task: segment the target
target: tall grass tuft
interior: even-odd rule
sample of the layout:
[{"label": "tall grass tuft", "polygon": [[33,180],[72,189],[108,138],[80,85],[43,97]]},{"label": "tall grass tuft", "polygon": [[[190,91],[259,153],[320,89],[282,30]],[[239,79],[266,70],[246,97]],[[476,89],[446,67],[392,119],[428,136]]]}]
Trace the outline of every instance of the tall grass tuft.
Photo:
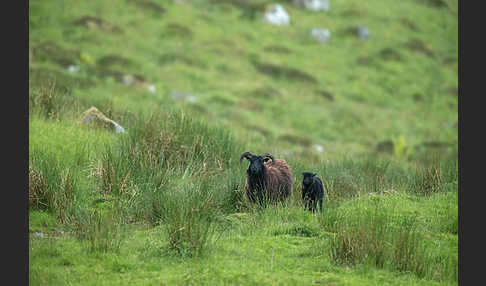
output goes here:
[{"label": "tall grass tuft", "polygon": [[[371,265],[378,268],[386,268],[403,272],[410,272],[422,278],[432,278],[440,281],[451,280],[455,282],[453,273],[457,272],[454,256],[441,254],[437,255],[432,254],[430,246],[426,244],[428,237],[421,227],[417,214],[401,213],[395,210],[395,203],[375,195],[367,198],[362,198],[345,206],[330,208],[320,218],[320,223],[330,238],[328,253],[331,260],[340,265]],[[442,268],[438,266],[446,264],[447,268]]]},{"label": "tall grass tuft", "polygon": [[425,160],[423,164],[417,164],[414,174],[410,181],[411,181],[410,190],[415,194],[423,196],[429,196],[440,192],[457,191],[458,173],[457,159],[447,157],[444,159],[434,156]]},{"label": "tall grass tuft", "polygon": [[[237,162],[240,149],[227,132],[217,128],[212,128],[200,121],[194,120],[181,113],[174,112],[165,114],[153,114],[136,118],[128,126],[128,134],[120,138],[120,144],[108,149],[103,155],[101,163],[97,164],[93,173],[97,175],[101,193],[105,195],[124,196],[131,196],[137,202],[136,206],[141,206],[137,211],[139,217],[147,218],[151,224],[157,223],[159,215],[160,193],[172,188],[171,184],[180,178],[189,176],[186,172],[190,172],[191,176],[221,180],[223,173],[231,172],[232,162]],[[229,200],[223,194],[218,198]],[[217,188],[222,191],[221,187]]]},{"label": "tall grass tuft", "polygon": [[41,116],[47,119],[57,119],[71,111],[78,107],[78,101],[76,100],[67,93],[68,91],[63,92],[59,90],[56,86],[56,79],[48,82],[43,86],[34,88],[29,91],[29,114],[36,114]]},{"label": "tall grass tuft", "polygon": [[168,237],[168,249],[183,257],[190,257],[197,258],[204,254],[211,247],[216,230],[216,223],[219,213],[212,183],[207,182],[198,182],[184,183],[174,189],[166,190],[162,195],[163,200],[160,204],[160,221],[167,231]]},{"label": "tall grass tuft", "polygon": [[75,233],[78,239],[84,242],[84,246],[92,253],[118,252],[125,238],[125,234],[123,226],[115,211],[104,209],[95,209],[93,210],[84,210],[78,212],[74,226]]},{"label": "tall grass tuft", "polygon": [[60,223],[67,223],[71,217],[72,211],[77,204],[77,199],[76,195],[78,187],[77,176],[73,175],[73,171],[69,168],[65,167],[53,156],[49,154],[42,154],[35,152],[30,155],[29,172],[29,205],[35,209],[45,210],[49,211],[57,216]]}]

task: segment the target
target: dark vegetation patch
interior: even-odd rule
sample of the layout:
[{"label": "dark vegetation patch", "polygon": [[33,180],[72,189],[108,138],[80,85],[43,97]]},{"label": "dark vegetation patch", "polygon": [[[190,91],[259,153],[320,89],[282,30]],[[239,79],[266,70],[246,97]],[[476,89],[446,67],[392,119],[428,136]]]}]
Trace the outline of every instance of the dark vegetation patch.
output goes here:
[{"label": "dark vegetation patch", "polygon": [[395,49],[391,48],[384,48],[379,52],[378,56],[387,61],[401,61],[403,58],[401,54]]},{"label": "dark vegetation patch", "polygon": [[321,90],[316,91],[317,94],[322,96],[327,99],[331,101],[334,101],[334,97],[330,92]]},{"label": "dark vegetation patch", "polygon": [[401,22],[404,25],[409,29],[412,31],[417,32],[419,31],[419,29],[417,25],[412,21],[408,19],[404,18],[406,19],[402,19]]},{"label": "dark vegetation patch", "polygon": [[121,33],[122,31],[118,26],[107,22],[99,18],[92,16],[87,15],[73,21],[73,24],[76,25],[83,26],[89,29],[100,29],[104,31],[115,33]]},{"label": "dark vegetation patch", "polygon": [[164,54],[159,58],[158,62],[162,65],[166,65],[171,64],[178,62],[182,63],[189,66],[201,68],[207,68],[207,65],[203,62],[201,60],[189,57],[181,54],[175,53],[166,53],[168,54]]},{"label": "dark vegetation patch", "polygon": [[308,138],[296,135],[290,134],[285,134],[280,136],[279,135],[278,139],[281,140],[294,144],[304,146],[304,147],[308,147],[312,145],[312,140]]},{"label": "dark vegetation patch", "polygon": [[350,36],[359,37],[359,32],[360,26],[358,25],[355,25],[344,28],[338,31],[338,33],[344,36]]},{"label": "dark vegetation patch", "polygon": [[242,99],[244,100],[240,101],[239,105],[244,108],[257,111],[261,111],[262,110],[262,106],[255,100],[251,99]]},{"label": "dark vegetation patch", "polygon": [[427,142],[423,142],[422,145],[423,146],[427,148],[447,148],[455,145],[451,142],[432,141],[425,141]]},{"label": "dark vegetation patch", "polygon": [[111,66],[117,65],[123,67],[133,67],[135,64],[133,60],[117,55],[113,54],[112,54],[100,58],[97,62],[98,66],[100,66],[104,68],[113,67]]},{"label": "dark vegetation patch", "polygon": [[134,86],[140,88],[146,87],[146,86],[149,82],[146,77],[139,74],[135,74],[131,75],[124,75],[121,82],[127,85],[128,85]]},{"label": "dark vegetation patch", "polygon": [[394,149],[394,144],[392,140],[383,140],[385,141],[378,142],[376,146],[376,150],[377,152],[386,153],[393,153]]},{"label": "dark vegetation patch", "polygon": [[233,105],[234,103],[233,101],[222,96],[216,95],[214,96],[212,96],[209,100],[210,102],[217,103],[224,105]]},{"label": "dark vegetation patch", "polygon": [[439,8],[449,7],[446,1],[444,0],[417,0],[418,2],[426,5],[430,7]]},{"label": "dark vegetation patch", "polygon": [[457,97],[459,96],[459,92],[458,87],[450,87],[446,88],[445,92],[448,94],[454,96],[452,97]]},{"label": "dark vegetation patch", "polygon": [[29,86],[42,86],[52,81],[56,81],[56,86],[57,88],[65,91],[72,90],[72,88],[79,88],[86,89],[92,87],[96,85],[96,81],[90,78],[79,75],[72,75],[67,73],[45,68],[29,68]]},{"label": "dark vegetation patch", "polygon": [[355,18],[363,16],[363,11],[360,10],[355,8],[351,8],[344,10],[341,14],[341,16]]},{"label": "dark vegetation patch", "polygon": [[166,13],[166,9],[163,8],[163,7],[156,3],[152,1],[146,0],[131,0],[130,2],[134,3],[137,6],[143,9],[152,11],[153,12],[160,15]]},{"label": "dark vegetation patch", "polygon": [[255,125],[246,125],[248,126],[244,126],[249,130],[255,131],[259,133],[265,137],[270,137],[272,133],[265,128],[261,126]]},{"label": "dark vegetation patch", "polygon": [[359,196],[359,189],[357,184],[352,177],[348,176],[339,176],[335,178],[330,178],[323,182],[326,185],[324,186],[327,191],[327,195],[330,201],[342,201]]},{"label": "dark vegetation patch", "polygon": [[228,65],[224,64],[217,64],[215,67],[215,68],[217,71],[226,75],[233,73],[233,71]]},{"label": "dark vegetation patch", "polygon": [[291,54],[292,52],[292,50],[286,47],[278,45],[271,45],[264,48],[264,51],[273,53],[284,54]]},{"label": "dark vegetation patch", "polygon": [[100,78],[108,78],[110,77],[114,79],[119,82],[122,82],[124,74],[121,72],[120,71],[108,68],[101,68],[97,70],[96,73]]},{"label": "dark vegetation patch", "polygon": [[419,39],[411,39],[406,43],[406,47],[411,50],[420,53],[422,53],[429,57],[434,58],[435,56],[434,52],[421,40]]},{"label": "dark vegetation patch", "polygon": [[316,84],[319,82],[316,78],[309,74],[294,68],[292,68],[265,63],[261,63],[254,61],[253,64],[258,71],[273,78],[281,80],[286,80],[306,82],[309,83]]},{"label": "dark vegetation patch", "polygon": [[175,37],[185,39],[192,39],[193,37],[193,33],[190,29],[183,25],[175,23],[169,23],[164,30],[162,36],[165,37]]},{"label": "dark vegetation patch", "polygon": [[373,58],[369,56],[362,56],[357,59],[357,61],[358,65],[367,66],[373,63]]},{"label": "dark vegetation patch", "polygon": [[418,93],[414,93],[412,96],[415,101],[422,101],[424,100],[424,96],[422,94]]},{"label": "dark vegetation patch", "polygon": [[32,54],[36,61],[51,61],[65,68],[71,65],[73,65],[79,60],[80,56],[80,52],[75,50],[64,48],[53,42],[44,42],[39,44],[32,49]]},{"label": "dark vegetation patch", "polygon": [[443,63],[446,65],[450,65],[459,63],[458,62],[458,59],[455,57],[447,57],[443,59]]},{"label": "dark vegetation patch", "polygon": [[210,114],[206,107],[202,105],[197,103],[194,103],[188,106],[189,109],[197,113],[204,115],[210,115]]},{"label": "dark vegetation patch", "polygon": [[241,11],[241,17],[247,19],[252,20],[256,19],[257,15],[260,13],[264,12],[265,7],[265,3],[254,3],[257,1],[243,0],[211,0],[210,2],[213,4],[221,4],[228,5],[228,4],[233,6]]},{"label": "dark vegetation patch", "polygon": [[267,99],[280,97],[281,96],[281,92],[277,89],[269,87],[261,87],[249,92],[249,95],[252,96],[259,98],[263,98]]},{"label": "dark vegetation patch", "polygon": [[280,227],[272,232],[272,235],[276,236],[281,235],[289,235],[303,237],[314,237],[319,236],[319,230],[315,227],[313,227],[307,224],[301,223],[294,223],[296,224],[288,225]]}]

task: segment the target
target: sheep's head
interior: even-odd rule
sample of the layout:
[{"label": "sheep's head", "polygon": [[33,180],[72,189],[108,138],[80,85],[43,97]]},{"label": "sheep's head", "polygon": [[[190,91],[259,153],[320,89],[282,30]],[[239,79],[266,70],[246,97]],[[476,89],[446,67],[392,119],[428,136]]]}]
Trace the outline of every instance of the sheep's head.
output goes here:
[{"label": "sheep's head", "polygon": [[256,155],[250,152],[244,152],[240,157],[240,165],[241,163],[243,158],[245,158],[250,162],[250,166],[248,167],[248,171],[250,175],[257,174],[261,174],[265,168],[264,163],[265,162],[270,159],[273,163],[274,162],[274,158],[271,154],[267,153],[265,153],[261,155]]},{"label": "sheep's head", "polygon": [[312,184],[313,180],[313,177],[316,176],[316,173],[308,172],[304,172],[302,173],[303,177],[303,185],[309,186],[308,185]]}]

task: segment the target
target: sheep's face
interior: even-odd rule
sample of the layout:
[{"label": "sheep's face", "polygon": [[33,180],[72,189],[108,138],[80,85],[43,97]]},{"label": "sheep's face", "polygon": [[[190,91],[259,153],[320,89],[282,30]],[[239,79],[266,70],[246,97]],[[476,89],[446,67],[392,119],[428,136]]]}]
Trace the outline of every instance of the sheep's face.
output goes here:
[{"label": "sheep's face", "polygon": [[308,172],[304,172],[302,173],[303,177],[303,185],[307,186],[312,184],[313,180],[313,177],[317,174],[309,172]]},{"label": "sheep's face", "polygon": [[253,155],[247,159],[250,163],[250,166],[248,167],[248,171],[250,175],[254,175],[261,174],[265,168],[264,165],[265,160],[264,159],[262,156]]}]

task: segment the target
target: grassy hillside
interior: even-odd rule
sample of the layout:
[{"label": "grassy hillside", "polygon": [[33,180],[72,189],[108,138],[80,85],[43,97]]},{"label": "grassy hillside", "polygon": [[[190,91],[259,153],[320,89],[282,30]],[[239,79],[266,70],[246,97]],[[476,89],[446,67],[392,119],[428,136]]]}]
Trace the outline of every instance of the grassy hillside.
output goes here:
[{"label": "grassy hillside", "polygon": [[[29,277],[31,285],[193,285],[275,285],[457,285],[457,167],[458,37],[457,1],[436,0],[378,1],[331,1],[331,11],[315,12],[298,7],[290,0],[280,2],[291,16],[289,26],[275,26],[262,22],[263,13],[272,1],[260,0],[151,0],[103,1],[29,1]],[[285,204],[263,208],[249,203],[243,194],[246,164],[239,164],[239,155],[245,151],[269,152],[291,164],[295,182],[292,196]],[[314,171],[323,179],[327,194],[323,212],[315,215],[305,211],[300,198],[302,171]],[[92,105],[125,128],[125,134],[81,124],[81,114]],[[309,35],[314,26],[331,30],[330,43],[320,44]],[[368,26],[371,36],[363,41],[355,34],[358,25]]]}]

